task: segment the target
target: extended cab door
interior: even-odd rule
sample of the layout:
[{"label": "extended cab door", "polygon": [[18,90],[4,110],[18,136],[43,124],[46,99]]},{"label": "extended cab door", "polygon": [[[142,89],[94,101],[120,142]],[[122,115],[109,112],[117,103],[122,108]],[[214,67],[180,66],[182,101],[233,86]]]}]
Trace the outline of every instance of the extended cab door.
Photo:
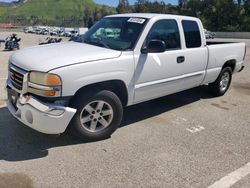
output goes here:
[{"label": "extended cab door", "polygon": [[190,20],[186,19],[182,19],[181,22],[181,26],[183,31],[182,34],[184,34],[183,46],[182,53],[185,58],[185,63],[184,61],[182,65],[183,73],[183,78],[184,78],[183,82],[186,83],[186,89],[198,86],[200,85],[205,77],[207,64],[208,62],[208,50],[206,46],[205,35],[203,31],[202,23],[197,19],[193,20],[193,18],[190,18]]},{"label": "extended cab door", "polygon": [[[197,86],[201,83],[204,77],[207,58],[206,57],[206,50],[205,46],[201,47],[202,45],[201,34],[199,39],[200,43],[198,48],[195,42],[198,32],[200,35],[198,23],[196,27],[186,28],[186,22],[182,22],[182,20],[168,19],[161,19],[154,23],[148,33],[145,40],[144,45],[146,45],[152,40],[161,40],[165,42],[166,46],[166,51],[162,53],[153,53],[141,54],[137,56],[135,55],[135,60],[137,64],[135,75],[135,103],[163,96]],[[185,42],[185,37],[187,38],[187,42],[191,42],[190,48],[187,48]],[[184,27],[187,35],[184,36],[182,24]],[[198,31],[194,30],[198,28]]]}]

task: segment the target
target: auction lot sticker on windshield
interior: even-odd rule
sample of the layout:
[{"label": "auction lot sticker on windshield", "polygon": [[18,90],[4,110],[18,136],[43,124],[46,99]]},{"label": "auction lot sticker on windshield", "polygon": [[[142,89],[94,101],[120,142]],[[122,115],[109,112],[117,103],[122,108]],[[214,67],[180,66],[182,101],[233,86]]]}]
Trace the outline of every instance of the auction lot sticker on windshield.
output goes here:
[{"label": "auction lot sticker on windshield", "polygon": [[128,21],[128,22],[135,23],[143,24],[145,21],[145,19],[141,18],[130,18]]}]

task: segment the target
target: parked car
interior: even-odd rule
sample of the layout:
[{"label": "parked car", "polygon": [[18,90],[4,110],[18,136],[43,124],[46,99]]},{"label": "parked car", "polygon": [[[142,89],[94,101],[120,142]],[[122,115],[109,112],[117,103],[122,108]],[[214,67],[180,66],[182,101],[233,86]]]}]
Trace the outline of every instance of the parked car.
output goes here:
[{"label": "parked car", "polygon": [[78,31],[72,30],[74,31],[69,31],[65,32],[65,37],[69,37],[76,36],[78,35]]},{"label": "parked car", "polygon": [[35,33],[35,29],[34,31],[33,27],[26,27],[24,30],[25,33]]},{"label": "parked car", "polygon": [[215,37],[215,33],[210,31],[207,31],[205,28],[204,30],[206,39],[214,39]]},{"label": "parked car", "polygon": [[49,33],[50,32],[46,29],[42,29],[40,33],[42,35],[48,35]]},{"label": "parked car", "polygon": [[50,36],[54,36],[58,35],[58,32],[56,30],[52,30],[49,32]]},{"label": "parked car", "polygon": [[65,38],[66,37],[71,37],[71,32],[67,31],[64,33]]},{"label": "parked car", "polygon": [[61,37],[65,36],[65,32],[63,30],[59,30],[61,31],[58,31],[57,35],[60,37]]},{"label": "parked car", "polygon": [[[40,132],[50,134],[59,134],[65,132],[67,127],[75,135],[84,140],[97,140],[107,138],[119,127],[123,117],[123,108],[160,97],[178,92],[202,85],[208,85],[209,90],[216,96],[221,96],[226,93],[230,85],[233,73],[243,71],[246,52],[246,43],[206,42],[202,22],[198,18],[172,15],[150,14],[124,14],[105,17],[90,29],[85,35],[82,43],[69,42],[25,49],[15,53],[9,58],[9,77],[7,81],[8,101],[8,107],[13,116],[28,126]],[[96,35],[102,28],[106,29],[111,28],[119,32],[119,37]]]},{"label": "parked car", "polygon": [[40,29],[36,29],[35,32],[37,34],[41,34],[42,32],[42,30]]}]

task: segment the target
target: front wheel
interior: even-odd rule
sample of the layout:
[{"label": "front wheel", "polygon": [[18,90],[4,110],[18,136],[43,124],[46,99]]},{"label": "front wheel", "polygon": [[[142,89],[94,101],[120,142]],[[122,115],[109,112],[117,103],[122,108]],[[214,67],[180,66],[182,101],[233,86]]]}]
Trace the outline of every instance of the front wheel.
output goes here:
[{"label": "front wheel", "polygon": [[105,139],[109,137],[119,126],[121,122],[123,114],[123,107],[120,100],[115,93],[110,91],[104,90],[99,92],[93,93],[82,93],[82,95],[78,95],[73,102],[73,107],[77,108],[77,112],[73,118],[71,122],[71,129],[73,134],[82,140],[88,141],[92,141]]},{"label": "front wheel", "polygon": [[232,78],[232,69],[229,67],[225,67],[221,72],[219,76],[215,82],[210,84],[209,85],[209,89],[212,93],[213,95],[218,96],[222,96],[226,93],[230,86]]}]

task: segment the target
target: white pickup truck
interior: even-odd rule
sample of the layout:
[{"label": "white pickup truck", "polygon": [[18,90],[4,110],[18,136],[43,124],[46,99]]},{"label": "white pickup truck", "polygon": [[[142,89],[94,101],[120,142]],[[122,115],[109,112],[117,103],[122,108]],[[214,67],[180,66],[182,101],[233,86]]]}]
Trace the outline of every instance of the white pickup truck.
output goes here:
[{"label": "white pickup truck", "polygon": [[[81,42],[68,42],[28,48],[19,51],[12,55],[9,61],[9,77],[7,81],[8,101],[8,107],[11,113],[24,124],[40,132],[48,134],[61,134],[68,128],[77,136],[86,140],[97,140],[109,137],[119,126],[122,120],[124,107],[132,105],[185,90],[202,85],[207,85],[215,96],[223,96],[228,89],[231,82],[232,74],[243,70],[246,51],[246,45],[242,43],[226,43],[206,42],[204,30],[201,21],[197,18],[173,15],[149,14],[123,14],[107,16],[94,25],[83,37]],[[112,31],[113,35],[105,35],[106,31]]]}]

